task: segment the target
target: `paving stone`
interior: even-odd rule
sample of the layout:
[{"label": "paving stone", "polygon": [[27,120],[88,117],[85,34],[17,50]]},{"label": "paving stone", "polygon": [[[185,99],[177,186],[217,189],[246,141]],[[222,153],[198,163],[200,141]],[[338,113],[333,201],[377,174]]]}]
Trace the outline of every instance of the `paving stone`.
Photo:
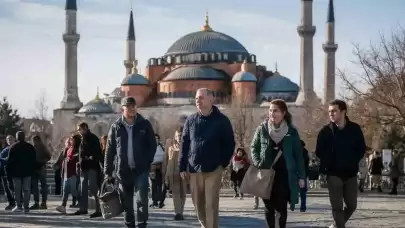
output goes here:
[{"label": "paving stone", "polygon": [[[60,228],[99,227],[103,228],[124,227],[122,216],[110,220],[96,219],[90,219],[86,216],[72,216],[58,214],[54,209],[60,202],[57,198],[51,197],[48,207],[49,209],[45,211],[31,211],[29,214],[6,212],[2,209],[0,211],[0,227],[4,227],[13,228],[17,227],[36,228]],[[405,196],[392,196],[369,193],[359,196],[358,209],[348,224],[348,228],[368,227],[373,228],[384,228],[401,227],[405,228],[404,216],[405,212]],[[247,197],[243,200],[234,199],[231,197],[222,196],[220,203],[220,228],[248,228],[252,227],[259,228],[265,228],[263,209],[253,210],[253,198]],[[329,204],[329,200],[325,192],[318,192],[315,194],[311,194],[308,199],[308,210],[304,213],[297,211],[289,212],[288,224],[287,227],[295,228],[326,227],[330,225],[332,221],[331,212]],[[196,219],[190,198],[187,199],[185,210],[185,221],[173,221],[173,206],[171,198],[167,198],[166,207],[162,209],[150,209],[150,222],[149,227],[154,228],[181,228],[185,227],[189,228],[200,227]],[[5,207],[7,203],[0,203],[1,208]],[[76,209],[69,209],[69,212],[74,212]]]}]

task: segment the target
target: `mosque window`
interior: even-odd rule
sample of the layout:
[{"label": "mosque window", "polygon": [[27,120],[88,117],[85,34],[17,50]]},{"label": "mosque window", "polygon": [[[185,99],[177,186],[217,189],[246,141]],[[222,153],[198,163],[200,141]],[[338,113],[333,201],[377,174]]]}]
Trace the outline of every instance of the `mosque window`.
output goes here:
[{"label": "mosque window", "polygon": [[175,64],[176,63],[177,64],[181,64],[182,61],[181,56],[176,56]]},{"label": "mosque window", "polygon": [[172,64],[172,57],[170,56],[169,55],[166,59],[166,63],[168,64]]},{"label": "mosque window", "polygon": [[195,61],[199,62],[202,61],[202,55],[200,54],[196,54],[195,57]]},{"label": "mosque window", "polygon": [[250,58],[251,62],[255,63],[256,61],[256,56],[255,55],[251,55]]},{"label": "mosque window", "polygon": [[243,60],[243,56],[240,54],[237,55],[237,60],[238,62],[242,62]]},{"label": "mosque window", "polygon": [[211,53],[210,58],[211,56],[211,61],[215,61],[215,53]]},{"label": "mosque window", "polygon": [[206,53],[202,53],[202,60],[203,62],[207,62],[208,60],[208,54]]},{"label": "mosque window", "polygon": [[228,53],[224,53],[223,56],[223,60],[227,61],[228,59]]},{"label": "mosque window", "polygon": [[157,65],[162,65],[162,59],[159,58],[157,61]]},{"label": "mosque window", "polygon": [[217,56],[217,58],[220,62],[222,60],[222,56],[221,53],[217,52],[216,54]]}]

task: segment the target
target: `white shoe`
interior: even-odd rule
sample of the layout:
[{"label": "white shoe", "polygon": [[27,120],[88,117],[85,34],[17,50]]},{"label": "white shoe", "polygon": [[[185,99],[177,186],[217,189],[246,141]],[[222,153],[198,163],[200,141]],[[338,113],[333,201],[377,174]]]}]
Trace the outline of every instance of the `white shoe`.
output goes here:
[{"label": "white shoe", "polygon": [[328,227],[330,228],[336,228],[335,224],[333,224]]},{"label": "white shoe", "polygon": [[18,208],[20,207],[16,206],[12,209],[12,212],[23,212],[24,211],[23,208]]},{"label": "white shoe", "polygon": [[66,207],[62,206],[57,206],[56,208],[56,212],[57,211],[61,213],[66,214]]}]

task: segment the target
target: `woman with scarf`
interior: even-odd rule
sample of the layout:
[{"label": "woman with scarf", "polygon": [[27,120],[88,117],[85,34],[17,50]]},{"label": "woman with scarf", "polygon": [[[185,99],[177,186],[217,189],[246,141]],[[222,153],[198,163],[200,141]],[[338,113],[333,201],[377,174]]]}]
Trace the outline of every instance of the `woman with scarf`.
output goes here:
[{"label": "woman with scarf", "polygon": [[80,135],[75,135],[71,137],[70,136],[67,146],[64,150],[59,157],[57,162],[61,163],[61,173],[63,181],[63,185],[62,204],[55,209],[61,213],[66,213],[66,204],[70,193],[72,195],[73,203],[70,207],[75,207],[78,196],[77,180],[76,165],[78,162],[78,153],[81,141]]},{"label": "woman with scarf", "polygon": [[279,152],[281,154],[273,166],[275,173],[270,199],[263,199],[265,210],[265,216],[268,227],[273,228],[277,227],[282,228],[286,228],[287,216],[287,207],[289,202],[290,209],[294,210],[299,198],[299,194],[300,188],[305,188],[305,178],[306,178],[302,147],[299,135],[296,129],[292,124],[292,117],[288,110],[286,103],[282,100],[277,99],[272,101],[269,108],[269,119],[261,124],[256,130],[251,146],[252,161],[252,165],[260,169],[270,169]]},{"label": "woman with scarf", "polygon": [[243,193],[239,192],[242,181],[245,175],[246,171],[249,166],[249,162],[245,151],[243,148],[237,148],[236,152],[231,161],[231,173],[230,178],[233,184],[233,186],[235,194],[234,198],[244,199],[243,198]]}]

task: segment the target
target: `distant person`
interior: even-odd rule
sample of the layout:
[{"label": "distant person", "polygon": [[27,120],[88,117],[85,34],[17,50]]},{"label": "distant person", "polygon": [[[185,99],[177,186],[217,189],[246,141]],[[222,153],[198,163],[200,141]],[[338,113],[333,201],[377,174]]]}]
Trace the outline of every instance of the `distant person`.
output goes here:
[{"label": "distant person", "polygon": [[214,105],[214,92],[208,89],[203,88],[197,90],[195,100],[197,108],[197,112],[189,116],[185,122],[182,137],[180,151],[180,174],[185,181],[189,179],[192,198],[198,219],[202,227],[207,228],[219,228],[219,196],[223,170],[229,165],[235,146],[234,134],[230,120]]},{"label": "distant person", "polygon": [[305,186],[301,188],[300,189],[300,203],[301,203],[300,207],[300,211],[302,212],[306,212],[307,206],[306,202],[307,198],[308,184],[309,164],[310,163],[309,154],[308,150],[304,147],[306,146],[305,141],[301,140],[301,144],[303,148],[303,154],[305,170],[306,175],[305,182]]},{"label": "distant person", "polygon": [[368,174],[368,168],[367,155],[366,152],[361,160],[360,159],[359,166],[359,185],[358,187],[360,192],[364,192],[365,182],[367,178]]},{"label": "distant person", "polygon": [[[149,217],[148,206],[148,192],[149,182],[148,177],[150,165],[152,164],[156,151],[157,145],[154,132],[150,122],[137,112],[137,107],[135,98],[131,97],[126,97],[121,100],[122,112],[122,116],[117,119],[111,126],[108,134],[107,147],[104,166],[104,173],[107,180],[113,181],[114,161],[117,157],[116,177],[117,176],[119,187],[123,194],[123,205],[125,213],[124,215],[125,225],[130,228],[146,228]],[[134,192],[136,196],[137,227],[135,223],[134,200]]]},{"label": "distant person", "polygon": [[175,213],[174,220],[184,220],[183,211],[184,213],[184,208],[186,200],[187,186],[187,180],[182,179],[180,175],[179,159],[181,135],[183,131],[183,127],[179,125],[175,132],[174,139],[168,149],[165,153],[165,157],[163,167],[165,168],[164,172],[165,178],[165,182],[172,192],[172,196],[174,208]]},{"label": "distant person", "polygon": [[397,195],[397,189],[399,182],[399,178],[402,172],[403,168],[403,164],[398,153],[398,151],[393,151],[392,155],[392,159],[390,163],[389,162],[390,171],[390,175],[392,182],[392,188],[390,192],[391,195]]},{"label": "distant person", "polygon": [[163,167],[162,167],[164,159],[165,153],[163,145],[160,142],[160,136],[157,134],[155,134],[156,141],[157,145],[156,153],[155,154],[154,159],[151,165],[150,172],[149,177],[150,175],[151,185],[152,203],[149,207],[162,208],[165,206],[163,202],[163,195],[162,197],[163,191],[164,180],[163,173]]},{"label": "distant person", "polygon": [[8,160],[9,152],[10,147],[15,143],[15,139],[12,135],[8,135],[6,138],[6,142],[8,146],[3,149],[0,154],[0,173],[2,184],[4,190],[9,204],[6,206],[5,210],[8,211],[13,209],[16,205],[14,195],[14,186],[12,178],[6,173],[6,165]]},{"label": "distant person", "polygon": [[[333,218],[335,223],[329,227],[345,228],[347,222],[356,209],[357,205],[358,186],[357,179],[357,174],[359,170],[359,161],[363,158],[366,148],[364,136],[360,126],[357,123],[351,122],[347,116],[347,104],[341,100],[335,100],[329,103],[328,111],[329,115],[330,123],[324,126],[320,131],[317,138],[316,154],[320,161],[320,171],[327,175],[327,182]],[[345,207],[342,206],[344,201]]]},{"label": "distant person", "polygon": [[[32,176],[32,180],[31,181],[34,199],[35,204],[30,207],[31,210],[43,209],[47,209],[48,188],[47,179],[47,164],[50,159],[52,155],[41,139],[40,136],[36,135],[32,139],[33,144],[36,151],[36,160],[35,171]],[[41,193],[42,199],[41,204],[39,204],[39,182],[41,186]]]},{"label": "distant person", "polygon": [[237,148],[235,153],[231,161],[231,173],[230,178],[233,184],[233,186],[235,194],[234,198],[244,199],[243,198],[244,194],[240,192],[240,188],[247,169],[248,169],[249,165],[249,161],[246,153],[244,149],[242,148]]},{"label": "distant person", "polygon": [[377,189],[378,192],[383,192],[382,188],[381,187],[381,181],[382,173],[384,169],[384,166],[382,158],[381,153],[377,151],[375,151],[373,157],[370,162],[369,167],[369,172],[371,176],[371,190]]},{"label": "distant person", "polygon": [[[16,205],[13,210],[15,212],[20,212],[24,211],[25,213],[29,213],[29,205],[31,193],[31,174],[35,172],[36,158],[36,152],[34,147],[30,144],[25,141],[25,135],[23,131],[19,131],[16,135],[17,142],[12,145],[9,150],[9,155],[8,160],[6,164],[6,172],[13,180],[15,191],[15,197]],[[24,196],[22,201],[21,196]]]}]

